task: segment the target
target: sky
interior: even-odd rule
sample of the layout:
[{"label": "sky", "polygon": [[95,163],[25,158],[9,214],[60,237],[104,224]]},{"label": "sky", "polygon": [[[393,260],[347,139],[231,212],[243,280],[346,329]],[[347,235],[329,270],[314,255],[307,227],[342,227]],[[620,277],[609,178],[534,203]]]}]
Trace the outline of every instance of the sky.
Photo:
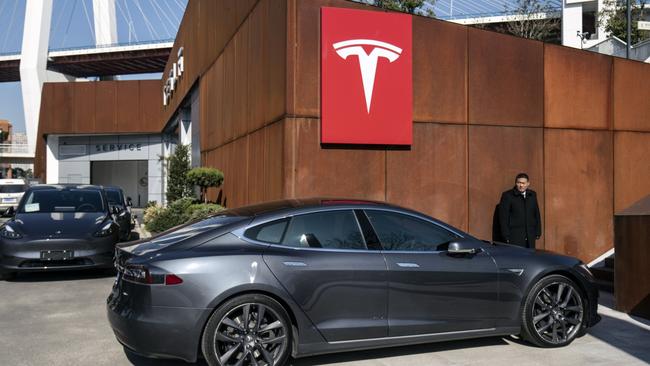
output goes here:
[{"label": "sky", "polygon": [[[129,43],[150,42],[160,40],[172,40],[175,36],[188,0],[115,0],[118,37],[118,43]],[[49,42],[50,50],[91,47],[95,44],[92,0],[53,0],[53,6]],[[22,42],[26,0],[0,0],[0,55],[20,53]],[[11,122],[16,132],[25,132],[21,90],[19,81],[9,83],[0,83],[0,119],[5,119]],[[122,76],[120,79],[143,79],[160,78],[160,74]]]}]

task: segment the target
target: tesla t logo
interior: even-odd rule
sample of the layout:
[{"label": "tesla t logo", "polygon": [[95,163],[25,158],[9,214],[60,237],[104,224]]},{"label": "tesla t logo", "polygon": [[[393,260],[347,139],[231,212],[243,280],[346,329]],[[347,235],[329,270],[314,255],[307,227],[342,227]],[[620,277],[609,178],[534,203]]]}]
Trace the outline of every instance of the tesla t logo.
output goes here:
[{"label": "tesla t logo", "polygon": [[[379,57],[383,57],[392,62],[398,59],[402,51],[401,48],[388,43],[374,40],[360,39],[352,40],[335,43],[333,46],[339,56],[345,59],[352,55],[357,55],[361,73],[365,99],[366,103],[367,113],[370,113],[377,64]],[[372,51],[368,55],[362,46],[372,46]]]},{"label": "tesla t logo", "polygon": [[326,144],[410,145],[412,140],[412,64],[411,16],[405,14],[323,7],[321,13],[321,143]]}]

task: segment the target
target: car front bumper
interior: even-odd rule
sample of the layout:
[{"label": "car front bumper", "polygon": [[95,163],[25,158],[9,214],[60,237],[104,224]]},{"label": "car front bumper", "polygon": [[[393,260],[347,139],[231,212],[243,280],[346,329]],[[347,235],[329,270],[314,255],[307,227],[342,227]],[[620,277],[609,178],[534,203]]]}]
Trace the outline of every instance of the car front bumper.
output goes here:
[{"label": "car front bumper", "polygon": [[[49,238],[35,239],[23,238],[14,240],[2,238],[0,242],[0,272],[33,272],[57,270],[69,270],[91,268],[112,268],[115,245],[118,240],[117,232],[112,235],[107,237],[90,237],[81,239],[63,238]],[[61,251],[73,252],[70,258],[54,260],[42,258],[42,253],[48,251],[52,252]]]}]

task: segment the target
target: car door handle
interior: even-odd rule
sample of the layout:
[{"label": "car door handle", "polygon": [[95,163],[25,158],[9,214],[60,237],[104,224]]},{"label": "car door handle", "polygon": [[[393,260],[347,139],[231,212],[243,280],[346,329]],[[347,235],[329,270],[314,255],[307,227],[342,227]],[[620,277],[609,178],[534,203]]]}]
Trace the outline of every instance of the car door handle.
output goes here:
[{"label": "car door handle", "polygon": [[288,267],[306,267],[307,265],[307,264],[303,262],[290,261],[286,261],[282,263]]},{"label": "car door handle", "polygon": [[396,263],[399,267],[406,268],[419,268],[420,266],[416,263],[411,263],[400,262]]}]

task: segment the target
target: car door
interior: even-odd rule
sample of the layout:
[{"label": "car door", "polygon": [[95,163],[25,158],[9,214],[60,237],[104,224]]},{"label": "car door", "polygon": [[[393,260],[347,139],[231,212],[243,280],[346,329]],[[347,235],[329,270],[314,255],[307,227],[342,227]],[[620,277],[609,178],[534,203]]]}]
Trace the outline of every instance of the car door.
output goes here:
[{"label": "car door", "polygon": [[484,251],[471,255],[449,255],[445,249],[446,243],[458,239],[459,235],[429,220],[402,212],[366,209],[365,213],[381,244],[389,270],[388,310],[389,336],[395,336],[489,329],[494,327],[498,295],[497,268],[491,257]]},{"label": "car door", "polygon": [[[328,342],[372,338],[386,337],[388,332],[387,311],[387,267],[380,250],[368,250],[353,210],[328,210],[294,216],[288,220],[269,223],[269,227],[256,228],[249,236],[268,242],[277,241],[277,244],[269,246],[264,255],[265,262],[287,291],[319,330]],[[285,222],[286,227],[281,237],[277,234],[269,240],[270,225],[277,225],[281,222]]]}]

